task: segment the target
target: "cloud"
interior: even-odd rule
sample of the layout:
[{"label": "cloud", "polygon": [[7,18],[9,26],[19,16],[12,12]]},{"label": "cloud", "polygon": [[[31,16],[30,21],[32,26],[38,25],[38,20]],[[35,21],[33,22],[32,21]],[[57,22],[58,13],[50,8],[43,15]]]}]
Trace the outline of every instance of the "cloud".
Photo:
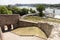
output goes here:
[{"label": "cloud", "polygon": [[22,3],[23,4],[29,4],[34,3],[32,4],[37,3],[46,3],[51,4],[60,3],[60,0],[0,0],[0,5],[4,5],[5,3],[5,5],[10,4]]}]

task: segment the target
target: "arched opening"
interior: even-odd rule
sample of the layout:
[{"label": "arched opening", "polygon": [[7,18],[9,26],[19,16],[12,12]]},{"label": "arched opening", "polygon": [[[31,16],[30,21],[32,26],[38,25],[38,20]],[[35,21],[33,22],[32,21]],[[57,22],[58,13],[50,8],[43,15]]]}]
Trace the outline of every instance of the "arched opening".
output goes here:
[{"label": "arched opening", "polygon": [[1,25],[2,32],[5,32],[10,31],[14,29],[12,24],[6,24],[2,26]]},{"label": "arched opening", "polygon": [[7,31],[8,29],[7,25],[4,25],[4,30]]}]

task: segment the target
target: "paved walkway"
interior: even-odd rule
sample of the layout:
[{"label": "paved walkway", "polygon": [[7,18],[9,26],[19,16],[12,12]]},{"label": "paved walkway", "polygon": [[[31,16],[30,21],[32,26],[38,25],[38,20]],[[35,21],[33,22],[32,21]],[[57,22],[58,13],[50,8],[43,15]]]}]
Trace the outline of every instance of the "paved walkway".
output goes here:
[{"label": "paved walkway", "polygon": [[14,34],[10,32],[5,32],[7,33],[3,33],[3,40],[45,40],[43,39],[35,36],[31,37],[33,36],[19,36]]}]

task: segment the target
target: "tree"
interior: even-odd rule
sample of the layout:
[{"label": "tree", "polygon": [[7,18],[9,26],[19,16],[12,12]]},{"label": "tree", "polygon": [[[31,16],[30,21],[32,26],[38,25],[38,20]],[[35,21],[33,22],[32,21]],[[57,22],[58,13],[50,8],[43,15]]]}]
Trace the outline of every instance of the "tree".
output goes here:
[{"label": "tree", "polygon": [[15,7],[11,7],[11,9],[10,9],[13,13],[14,14],[19,14],[20,8]]},{"label": "tree", "polygon": [[20,8],[15,7],[17,6],[12,6],[8,5],[7,8],[7,9],[12,11],[13,14],[19,14],[20,10]]},{"label": "tree", "polygon": [[15,6],[9,6],[11,5],[7,6],[7,9],[12,11],[13,14],[20,14],[21,16],[27,14],[28,14],[29,9],[23,8],[22,9],[18,8]]},{"label": "tree", "polygon": [[7,14],[12,14],[12,11],[10,10],[6,11],[9,13]]},{"label": "tree", "polygon": [[29,12],[30,10],[30,13],[36,13],[36,11],[30,8]]},{"label": "tree", "polygon": [[42,17],[44,16],[43,11],[44,9],[45,11],[45,7],[42,5],[38,5],[36,8],[39,13],[39,16]]},{"label": "tree", "polygon": [[0,6],[0,14],[12,14],[12,11],[10,11],[5,7],[7,6]]},{"label": "tree", "polygon": [[28,12],[29,10],[25,8],[24,8],[20,10],[20,14],[21,16],[27,14],[28,14]]}]

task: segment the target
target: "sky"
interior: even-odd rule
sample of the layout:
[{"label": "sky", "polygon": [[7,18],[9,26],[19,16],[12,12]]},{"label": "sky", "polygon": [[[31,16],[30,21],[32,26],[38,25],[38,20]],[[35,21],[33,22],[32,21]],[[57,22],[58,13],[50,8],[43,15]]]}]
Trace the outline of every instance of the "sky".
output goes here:
[{"label": "sky", "polygon": [[40,3],[51,4],[56,4],[60,3],[60,0],[0,0],[0,5],[5,5],[12,4],[12,5],[17,3],[20,4],[18,3],[25,4],[31,4]]}]

